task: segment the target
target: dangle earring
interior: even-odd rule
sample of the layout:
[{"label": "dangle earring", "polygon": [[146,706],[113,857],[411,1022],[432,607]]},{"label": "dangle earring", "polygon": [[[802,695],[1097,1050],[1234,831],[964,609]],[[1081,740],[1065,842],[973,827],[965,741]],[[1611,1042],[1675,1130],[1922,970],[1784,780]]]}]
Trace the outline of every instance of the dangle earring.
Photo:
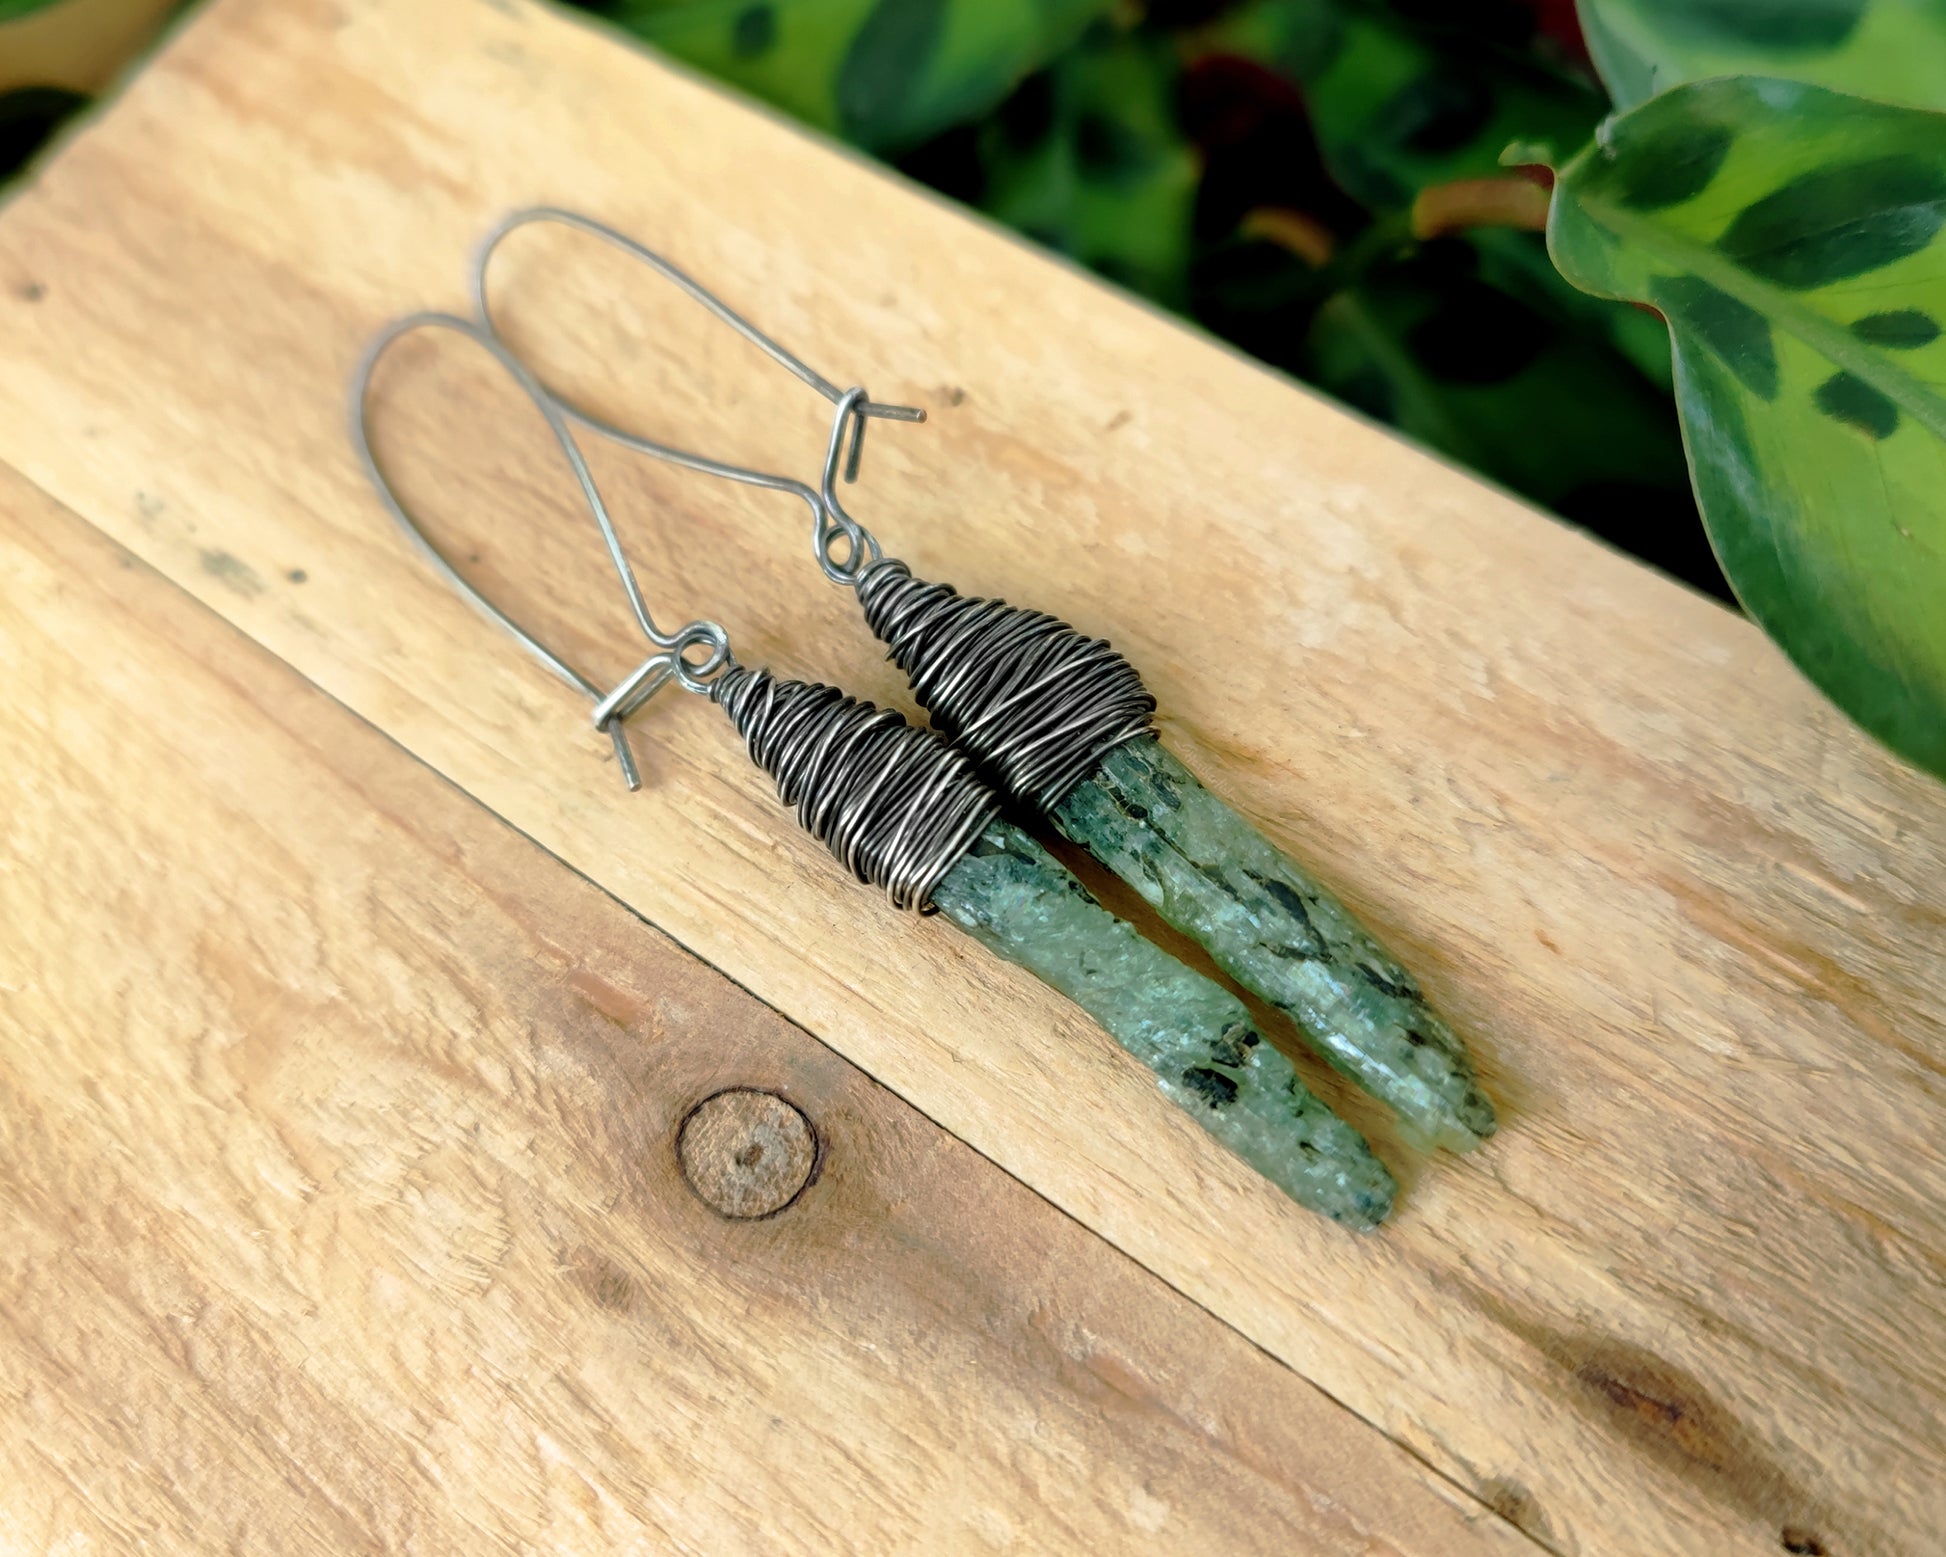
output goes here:
[{"label": "dangle earring", "polygon": [[[538,382],[488,328],[450,314],[419,313],[390,324],[367,348],[352,378],[352,440],[365,471],[409,541],[458,592],[561,680],[593,701],[593,725],[609,737],[630,790],[640,783],[623,724],[659,690],[671,683],[720,706],[800,823],[861,881],[882,888],[899,908],[942,915],[999,955],[1027,969],[1072,1000],[1154,1072],[1164,1093],[1298,1203],[1356,1228],[1374,1227],[1390,1210],[1396,1185],[1362,1137],[1305,1088],[1286,1057],[1260,1039],[1239,999],[1153,945],[1105,909],[1034,838],[1000,817],[1001,801],[962,752],[898,714],[825,685],[785,679],[738,663],[722,626],[697,620],[669,633],[655,623],[593,477],[561,413]],[[419,329],[450,329],[485,348],[539,408],[574,474],[650,654],[610,691],[572,667],[478,592],[438,549],[407,510],[377,459],[371,443],[370,382],[380,358],[400,337]]]},{"label": "dangle earring", "polygon": [[1396,1111],[1408,1132],[1426,1144],[1467,1151],[1492,1134],[1497,1122],[1464,1046],[1409,973],[1323,884],[1202,784],[1154,733],[1154,699],[1124,656],[1051,616],[919,580],[847,513],[837,495],[837,472],[856,480],[867,419],[924,420],[923,410],[873,403],[861,387],[842,391],[660,256],[606,224],[556,208],[532,208],[503,219],[478,249],[471,281],[481,320],[492,330],[486,271],[501,240],[524,225],[553,221],[593,235],[646,264],[830,401],[835,408],[820,487],[710,459],[632,434],[547,393],[566,417],[633,450],[723,478],[793,493],[812,507],[815,556],[828,579],[854,589],[867,623],[906,676],[935,729],[971,756],[979,772],[1007,798],[1038,814],[1128,882],[1166,921],[1204,946],[1226,974],[1288,1014],[1321,1057]]}]

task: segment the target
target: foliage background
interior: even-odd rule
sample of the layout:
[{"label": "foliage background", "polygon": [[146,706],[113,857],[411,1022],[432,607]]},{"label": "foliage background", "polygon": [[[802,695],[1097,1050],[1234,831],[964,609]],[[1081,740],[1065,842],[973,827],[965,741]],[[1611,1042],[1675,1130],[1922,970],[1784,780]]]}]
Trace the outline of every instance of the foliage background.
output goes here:
[{"label": "foliage background", "polygon": [[1725,600],[1729,597],[1692,499],[1672,401],[1667,333],[1650,313],[1579,292],[1557,275],[1538,230],[1547,202],[1505,188],[1523,176],[1499,164],[1510,142],[1578,148],[1611,106],[1593,71],[1571,0],[819,0],[592,0],[590,10],[852,142],[1119,284],[1187,315],[1232,343]]},{"label": "foliage background", "polygon": [[[1609,106],[1591,71],[1571,0],[1149,0],[591,0],[582,7],[852,143],[1333,395],[1696,585],[1729,599],[1691,498],[1670,391],[1667,334],[1650,314],[1578,293],[1554,272],[1539,232],[1463,221],[1449,234],[1414,233],[1412,203],[1428,187],[1509,176],[1497,159],[1512,140],[1579,146]],[[0,0],[0,178],[19,165],[140,40],[154,0]],[[66,56],[21,80],[22,50],[8,40],[27,22],[67,22]]]}]

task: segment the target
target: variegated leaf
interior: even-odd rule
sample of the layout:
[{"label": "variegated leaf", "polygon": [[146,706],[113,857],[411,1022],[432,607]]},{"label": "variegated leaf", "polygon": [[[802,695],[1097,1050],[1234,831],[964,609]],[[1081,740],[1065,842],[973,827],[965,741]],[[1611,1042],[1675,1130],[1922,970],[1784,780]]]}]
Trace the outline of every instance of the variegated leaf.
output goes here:
[{"label": "variegated leaf", "polygon": [[1797,80],[1883,101],[1946,110],[1946,0],[1579,0],[1583,29],[1597,67],[1620,108],[1632,107],[1675,85],[1722,75],[1749,74]]},{"label": "variegated leaf", "polygon": [[1738,76],[1679,87],[1616,119],[1560,175],[1550,227],[1550,251],[1566,276],[1589,291],[1651,303],[1669,320],[1690,467],[1713,542],[1740,599],[1807,674],[1859,722],[1913,761],[1946,775],[1946,239],[1946,114],[1888,106],[1789,81]]}]

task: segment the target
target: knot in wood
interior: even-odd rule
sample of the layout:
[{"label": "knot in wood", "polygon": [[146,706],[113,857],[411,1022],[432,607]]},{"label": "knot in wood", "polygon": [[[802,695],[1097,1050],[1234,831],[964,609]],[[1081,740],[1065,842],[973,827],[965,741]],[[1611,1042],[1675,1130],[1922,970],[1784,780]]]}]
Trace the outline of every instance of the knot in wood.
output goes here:
[{"label": "knot in wood", "polygon": [[817,1164],[818,1144],[814,1128],[801,1110],[773,1092],[736,1087],[709,1096],[688,1113],[678,1131],[677,1152],[684,1177],[701,1200],[727,1219],[754,1219],[772,1215],[788,1206],[810,1182]]}]

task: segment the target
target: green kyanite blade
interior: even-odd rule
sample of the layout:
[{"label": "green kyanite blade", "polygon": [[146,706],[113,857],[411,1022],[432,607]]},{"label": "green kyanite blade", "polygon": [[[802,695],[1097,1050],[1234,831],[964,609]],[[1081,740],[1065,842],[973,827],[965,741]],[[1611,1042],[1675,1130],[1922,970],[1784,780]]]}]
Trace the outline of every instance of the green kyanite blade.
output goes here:
[{"label": "green kyanite blade", "polygon": [[1291,1015],[1311,1045],[1337,1068],[1395,1110],[1410,1130],[1430,1142],[1467,1150],[1496,1129],[1493,1107],[1478,1086],[1466,1049],[1407,972],[1323,886],[1204,786],[1157,739],[1142,739],[1114,748],[1053,812],[1058,828],[1131,884],[1168,922],[1202,944],[1230,977]]},{"label": "green kyanite blade", "polygon": [[1164,1092],[1230,1149],[1301,1204],[1345,1224],[1371,1228],[1390,1211],[1396,1185],[1362,1137],[1305,1088],[1286,1058],[1260,1039],[1239,999],[1149,942],[1099,905],[1073,875],[1017,826],[996,820],[934,890],[932,902],[944,915],[1000,955],[1024,967],[1072,999],[1156,1075]]}]

